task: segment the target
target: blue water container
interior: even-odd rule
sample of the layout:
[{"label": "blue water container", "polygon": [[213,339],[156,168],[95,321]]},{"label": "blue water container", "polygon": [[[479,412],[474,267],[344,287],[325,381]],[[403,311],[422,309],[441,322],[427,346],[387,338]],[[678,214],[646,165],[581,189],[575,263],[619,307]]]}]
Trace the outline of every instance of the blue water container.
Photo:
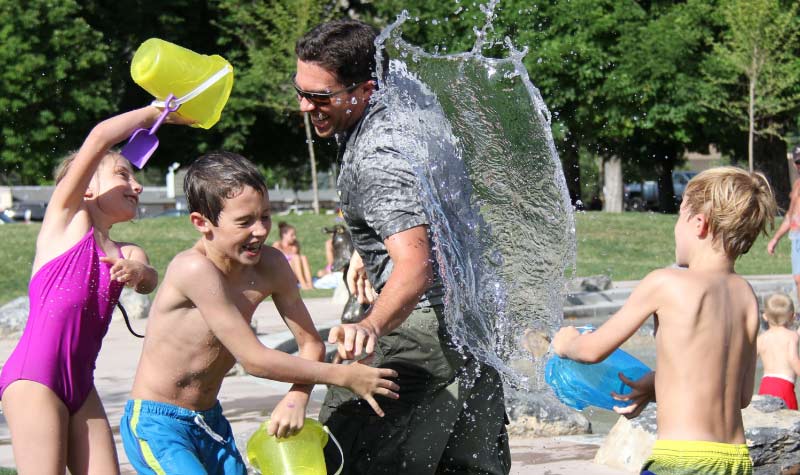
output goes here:
[{"label": "blue water container", "polygon": [[545,366],[545,379],[561,402],[574,409],[581,410],[590,405],[612,411],[614,406],[626,406],[626,402],[615,400],[611,395],[612,391],[619,394],[628,394],[633,390],[618,377],[618,373],[622,372],[629,380],[637,380],[651,371],[649,367],[625,351],[617,349],[603,361],[595,364],[586,364],[567,359],[554,355],[548,360]]}]

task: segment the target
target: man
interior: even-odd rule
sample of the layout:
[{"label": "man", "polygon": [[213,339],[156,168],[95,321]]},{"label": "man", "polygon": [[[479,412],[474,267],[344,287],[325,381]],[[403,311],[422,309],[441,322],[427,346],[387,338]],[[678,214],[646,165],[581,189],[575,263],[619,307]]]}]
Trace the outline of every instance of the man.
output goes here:
[{"label": "man", "polygon": [[[400,400],[379,399],[386,414],[383,419],[371,416],[366,405],[347,391],[329,390],[320,415],[344,448],[345,473],[370,474],[412,474],[457,473],[508,474],[511,466],[505,425],[502,382],[497,372],[454,346],[444,323],[443,288],[432,254],[428,220],[420,200],[419,184],[407,156],[420,150],[403,150],[391,145],[405,141],[391,139],[398,131],[389,119],[390,112],[377,93],[374,28],[354,20],[339,20],[319,25],[296,43],[297,71],[294,81],[301,110],[309,115],[317,136],[338,138],[341,170],[337,186],[345,219],[350,229],[355,249],[348,274],[348,284],[361,301],[374,301],[362,322],[334,327],[328,341],[338,344],[339,357],[350,360],[375,352],[375,365],[394,369],[399,372]],[[331,467],[339,463],[339,453],[326,453]]]},{"label": "man", "polygon": [[[767,246],[768,253],[772,255],[778,243],[783,236],[788,233],[792,244],[791,252],[792,274],[795,282],[799,301],[800,299],[800,178],[794,182],[790,196],[790,205],[788,210],[785,215],[781,225],[776,232],[774,236],[769,242]],[[792,156],[795,168],[800,174],[800,146],[795,146],[792,152]]]}]

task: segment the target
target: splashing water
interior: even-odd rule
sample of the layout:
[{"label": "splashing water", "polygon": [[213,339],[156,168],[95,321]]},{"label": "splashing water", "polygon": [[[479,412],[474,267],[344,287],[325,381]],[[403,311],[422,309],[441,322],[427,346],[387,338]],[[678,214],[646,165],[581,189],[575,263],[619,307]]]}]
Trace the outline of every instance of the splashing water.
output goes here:
[{"label": "splashing water", "polygon": [[395,128],[415,132],[393,136],[407,142],[393,145],[407,153],[420,181],[422,201],[430,220],[439,269],[445,285],[446,322],[454,339],[481,361],[495,367],[504,377],[505,382],[517,387],[540,387],[543,362],[535,359],[521,344],[526,329],[549,334],[561,323],[565,270],[573,265],[575,253],[574,220],[566,184],[550,131],[550,114],[537,88],[531,82],[522,61],[527,50],[516,50],[509,39],[504,42],[509,56],[501,59],[483,57],[481,53],[496,1],[482,8],[487,18],[486,26],[476,33],[476,43],[471,52],[447,55],[431,54],[403,40],[401,26],[409,18],[406,11],[376,39],[380,56],[385,53],[391,59],[385,78],[379,65],[379,97],[387,103]]}]

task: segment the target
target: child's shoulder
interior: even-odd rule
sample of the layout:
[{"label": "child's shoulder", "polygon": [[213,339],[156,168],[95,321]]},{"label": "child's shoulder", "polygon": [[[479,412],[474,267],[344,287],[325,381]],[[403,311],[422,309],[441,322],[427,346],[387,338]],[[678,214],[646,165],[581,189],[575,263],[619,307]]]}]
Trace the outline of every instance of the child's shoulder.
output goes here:
[{"label": "child's shoulder", "polygon": [[206,276],[213,275],[221,272],[208,257],[197,249],[193,247],[180,252],[174,256],[168,265],[165,279],[190,276],[194,279],[201,279]]}]

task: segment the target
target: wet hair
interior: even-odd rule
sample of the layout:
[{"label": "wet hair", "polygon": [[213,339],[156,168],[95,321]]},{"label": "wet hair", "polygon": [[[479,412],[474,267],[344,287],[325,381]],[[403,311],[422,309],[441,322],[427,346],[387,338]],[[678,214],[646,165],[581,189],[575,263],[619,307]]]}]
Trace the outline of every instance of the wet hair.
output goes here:
[{"label": "wet hair", "polygon": [[687,184],[683,199],[690,215],[704,214],[707,218],[710,233],[714,243],[721,244],[725,252],[730,258],[735,259],[748,251],[760,233],[767,234],[767,224],[771,230],[774,226],[774,218],[777,212],[777,206],[773,193],[767,180],[763,174],[756,172],[749,172],[736,167],[718,167],[704,171],[697,175]]},{"label": "wet hair", "polygon": [[224,207],[224,201],[234,197],[246,186],[253,188],[263,196],[267,196],[267,189],[263,176],[251,161],[233,152],[217,151],[204,154],[193,162],[188,168],[184,180],[184,191],[186,195],[190,212],[198,212],[216,226],[220,212]]},{"label": "wet hair", "polygon": [[[342,85],[349,86],[358,84],[376,77],[376,64],[375,57],[376,53],[375,40],[379,32],[376,28],[361,21],[350,19],[342,19],[323,23],[317,26],[297,41],[295,50],[298,60],[316,64],[333,73]],[[388,58],[383,53],[384,65],[383,71],[387,70]]]},{"label": "wet hair", "polygon": [[296,229],[295,228],[295,227],[283,221],[282,221],[278,223],[279,234],[281,237],[290,230]]},{"label": "wet hair", "polygon": [[764,315],[770,325],[777,326],[789,326],[794,319],[794,305],[792,299],[785,293],[779,292],[772,294],[765,299],[764,306]]},{"label": "wet hair", "polygon": [[[63,158],[54,171],[54,177],[56,185],[61,182],[66,175],[71,165],[77,156],[78,151],[74,151]],[[105,162],[110,157],[127,159],[116,149],[109,149],[106,153],[100,163]]]}]

